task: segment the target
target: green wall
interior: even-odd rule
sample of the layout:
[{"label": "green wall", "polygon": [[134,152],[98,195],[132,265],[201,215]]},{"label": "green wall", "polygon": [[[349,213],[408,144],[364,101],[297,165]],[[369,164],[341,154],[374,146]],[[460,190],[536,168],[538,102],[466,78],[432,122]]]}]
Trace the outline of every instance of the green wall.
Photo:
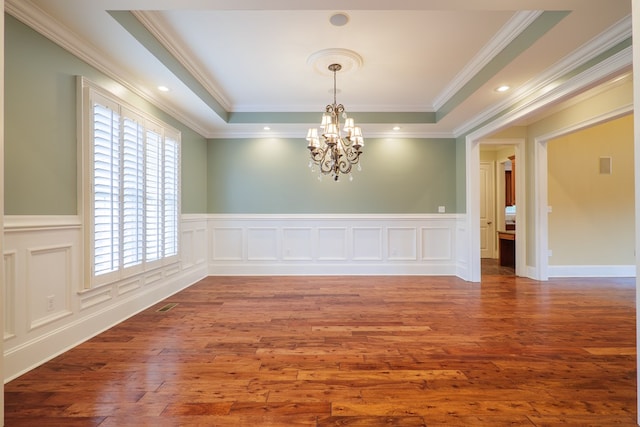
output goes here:
[{"label": "green wall", "polygon": [[116,90],[125,101],[178,129],[182,134],[182,182],[183,188],[182,213],[206,213],[206,139],[143,99],[123,89],[119,84],[9,15],[5,14],[5,215],[78,215],[78,176],[76,132],[76,76],[81,75],[108,89]]},{"label": "green wall", "polygon": [[116,92],[127,102],[178,129],[182,134],[182,213],[199,213],[436,213],[439,206],[445,206],[447,214],[456,212],[456,186],[460,179],[460,154],[454,139],[367,139],[362,158],[362,172],[355,172],[352,183],[345,177],[337,183],[325,176],[321,183],[307,166],[309,155],[303,135],[294,139],[227,139],[207,140],[148,102],[128,91],[110,78],[9,15],[5,15],[6,27],[5,192],[5,215],[78,215],[78,149],[76,141],[76,76],[83,76],[103,87]]},{"label": "green wall", "polygon": [[297,139],[220,139],[208,141],[208,213],[215,213],[400,213],[438,213],[438,206],[445,206],[447,213],[456,212],[456,147],[454,139],[366,139],[361,160],[362,171],[353,172],[353,182],[344,176],[336,183],[327,175],[320,182],[317,178],[318,173],[312,173],[308,166],[309,154],[304,137]]}]

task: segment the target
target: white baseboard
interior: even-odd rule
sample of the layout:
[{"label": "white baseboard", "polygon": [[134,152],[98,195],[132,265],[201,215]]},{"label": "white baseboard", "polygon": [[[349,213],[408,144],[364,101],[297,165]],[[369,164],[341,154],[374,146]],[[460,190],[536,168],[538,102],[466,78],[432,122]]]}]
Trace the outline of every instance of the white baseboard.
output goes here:
[{"label": "white baseboard", "polygon": [[409,264],[396,264],[392,265],[371,263],[355,264],[320,264],[316,263],[310,264],[291,264],[281,263],[259,264],[244,263],[240,264],[226,264],[217,263],[209,265],[209,276],[231,276],[298,275],[302,276],[307,275],[327,276],[338,275],[456,275],[456,266],[452,264],[419,265]]},{"label": "white baseboard", "polygon": [[560,278],[561,277],[636,277],[636,265],[548,265],[548,276]]},{"label": "white baseboard", "polygon": [[34,338],[6,351],[4,355],[4,379],[6,383],[108,329],[155,304],[184,289],[206,276],[204,269],[194,270],[182,275],[177,275],[165,280],[165,283],[156,285],[140,292],[136,292],[130,297],[120,299],[114,304],[88,315],[79,317],[70,323],[66,323],[59,328]]}]

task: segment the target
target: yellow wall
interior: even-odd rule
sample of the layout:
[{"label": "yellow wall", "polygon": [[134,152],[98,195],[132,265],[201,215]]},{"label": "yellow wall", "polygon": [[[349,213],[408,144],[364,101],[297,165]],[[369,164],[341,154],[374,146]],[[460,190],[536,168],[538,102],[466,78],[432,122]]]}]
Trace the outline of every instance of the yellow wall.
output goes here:
[{"label": "yellow wall", "polygon": [[[549,249],[553,251],[548,265],[630,265],[635,263],[634,250],[635,246],[634,229],[634,167],[633,144],[633,114],[548,141],[548,198],[552,211],[548,216],[549,234]],[[612,174],[599,174],[599,157],[612,157]]]}]

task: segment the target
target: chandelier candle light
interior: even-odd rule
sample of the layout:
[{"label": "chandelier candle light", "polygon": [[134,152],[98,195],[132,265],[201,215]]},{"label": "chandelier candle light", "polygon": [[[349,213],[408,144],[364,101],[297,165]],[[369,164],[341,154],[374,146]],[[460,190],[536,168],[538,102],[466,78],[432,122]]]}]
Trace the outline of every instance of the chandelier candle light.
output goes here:
[{"label": "chandelier candle light", "polygon": [[[309,165],[314,172],[314,164],[318,165],[321,174],[332,176],[334,180],[338,181],[340,173],[349,175],[349,179],[353,180],[351,173],[352,166],[358,164],[358,170],[361,170],[359,160],[364,142],[361,128],[355,125],[353,118],[347,117],[344,106],[336,103],[336,73],[343,67],[336,63],[328,66],[329,70],[333,72],[334,82],[333,93],[334,97],[333,104],[327,105],[321,121],[320,129],[310,127],[306,138],[311,158]],[[343,130],[346,134],[345,138],[341,136],[340,121],[341,116],[344,120],[344,126]],[[322,175],[318,175],[320,180]]]}]

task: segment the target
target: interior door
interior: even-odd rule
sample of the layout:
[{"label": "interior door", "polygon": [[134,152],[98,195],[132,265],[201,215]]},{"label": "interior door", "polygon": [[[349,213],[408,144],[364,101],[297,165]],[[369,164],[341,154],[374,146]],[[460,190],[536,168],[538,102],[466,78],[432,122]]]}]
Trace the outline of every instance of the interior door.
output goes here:
[{"label": "interior door", "polygon": [[496,233],[495,218],[495,170],[493,162],[480,162],[480,174],[479,178],[480,188],[480,226],[481,258],[495,258],[496,251],[495,250]]}]

